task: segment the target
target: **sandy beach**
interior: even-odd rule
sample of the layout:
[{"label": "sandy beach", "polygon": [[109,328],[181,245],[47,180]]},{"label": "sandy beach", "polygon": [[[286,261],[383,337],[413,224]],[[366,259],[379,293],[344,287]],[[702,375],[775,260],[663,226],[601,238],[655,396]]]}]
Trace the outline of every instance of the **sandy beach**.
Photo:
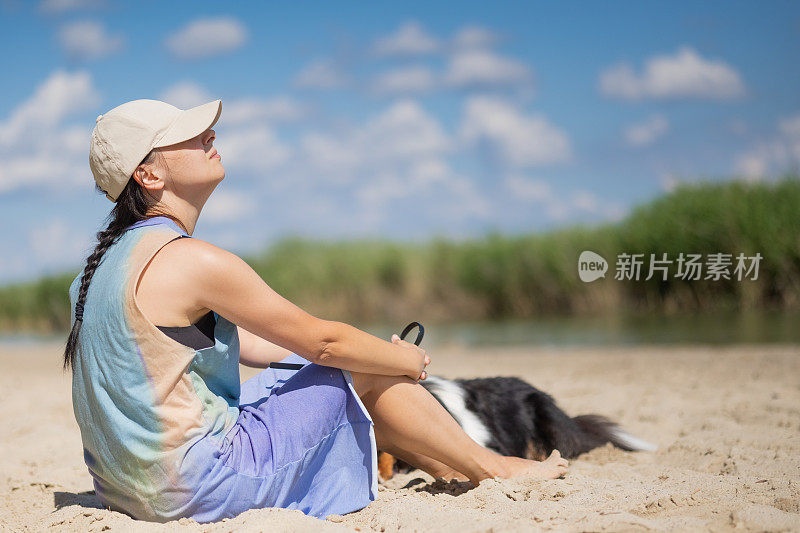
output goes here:
[{"label": "sandy beach", "polygon": [[[0,530],[5,531],[374,531],[625,531],[708,530],[781,531],[800,530],[800,346],[679,347],[464,349],[452,347],[432,353],[431,373],[447,377],[518,375],[551,394],[570,415],[596,412],[615,419],[636,435],[659,445],[655,453],[628,453],[606,446],[572,460],[567,477],[556,480],[485,480],[476,489],[454,483],[442,487],[421,471],[400,475],[381,486],[378,500],[359,512],[322,521],[284,509],[255,509],[219,523],[202,525],[186,519],[163,525],[136,521],[124,515],[103,509],[92,491],[92,483],[82,459],[80,434],[71,409],[70,376],[60,371],[61,345],[0,346],[0,411],[2,467],[0,471]],[[242,380],[256,371],[242,367]]]}]

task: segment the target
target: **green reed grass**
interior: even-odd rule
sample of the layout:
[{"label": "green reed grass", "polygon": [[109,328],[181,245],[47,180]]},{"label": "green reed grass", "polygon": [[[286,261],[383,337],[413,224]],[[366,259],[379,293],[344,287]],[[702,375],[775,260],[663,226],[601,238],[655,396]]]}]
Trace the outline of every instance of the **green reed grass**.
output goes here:
[{"label": "green reed grass", "polygon": [[[244,258],[274,290],[309,312],[328,319],[372,322],[422,320],[450,320],[625,312],[668,313],[724,309],[800,309],[800,177],[792,175],[770,182],[725,181],[685,184],[664,195],[637,207],[621,222],[590,227],[576,227],[520,236],[504,236],[495,232],[466,242],[435,238],[422,245],[388,241],[360,240],[326,241],[288,237],[270,247],[264,254]],[[614,280],[616,256],[623,253],[664,254],[675,260],[680,253],[762,254],[758,281],[685,281],[673,278],[644,280],[646,268],[639,281]],[[77,271],[0,288],[0,326],[5,330],[58,331],[69,327],[68,286]],[[610,262],[606,278],[583,284],[577,276],[577,258],[582,250],[593,250]]]}]

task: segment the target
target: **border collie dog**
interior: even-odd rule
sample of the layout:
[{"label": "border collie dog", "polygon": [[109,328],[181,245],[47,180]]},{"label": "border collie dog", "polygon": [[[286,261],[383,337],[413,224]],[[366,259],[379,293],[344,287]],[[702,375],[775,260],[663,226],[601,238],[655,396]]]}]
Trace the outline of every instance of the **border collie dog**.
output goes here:
[{"label": "border collie dog", "polygon": [[[501,377],[451,380],[435,376],[429,376],[420,382],[454,418],[471,438],[480,444],[501,454],[543,461],[556,448],[567,460],[608,443],[627,451],[654,451],[657,446],[629,434],[608,418],[593,414],[570,417],[558,407],[552,397],[516,377]],[[381,451],[378,471],[382,479],[387,480],[397,471],[408,471],[413,467]]]}]

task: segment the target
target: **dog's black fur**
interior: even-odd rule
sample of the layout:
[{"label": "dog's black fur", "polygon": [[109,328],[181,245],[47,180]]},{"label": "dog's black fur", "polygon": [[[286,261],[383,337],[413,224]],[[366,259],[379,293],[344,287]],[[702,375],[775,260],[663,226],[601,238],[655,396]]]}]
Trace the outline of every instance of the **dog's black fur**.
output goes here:
[{"label": "dog's black fur", "polygon": [[583,415],[572,418],[558,407],[551,396],[516,377],[495,377],[491,378],[463,379],[453,380],[462,386],[466,394],[465,401],[467,409],[473,411],[489,430],[493,440],[486,446],[504,455],[523,457],[536,456],[546,458],[552,450],[558,449],[562,456],[569,459],[609,442],[625,450],[634,450],[617,438],[614,431],[619,426],[601,415]]}]

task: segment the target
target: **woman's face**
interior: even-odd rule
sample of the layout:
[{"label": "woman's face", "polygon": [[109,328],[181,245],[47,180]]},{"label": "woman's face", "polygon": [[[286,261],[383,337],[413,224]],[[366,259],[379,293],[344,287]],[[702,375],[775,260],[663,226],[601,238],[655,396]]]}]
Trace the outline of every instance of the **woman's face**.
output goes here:
[{"label": "woman's face", "polygon": [[199,205],[205,202],[225,175],[225,170],[222,166],[222,160],[214,146],[214,130],[209,128],[198,136],[176,144],[155,149],[161,157],[150,163],[139,165],[133,173],[133,177],[144,187],[156,193],[168,190],[174,195]]},{"label": "woman's face", "polygon": [[210,128],[194,138],[169,146],[160,149],[167,165],[170,177],[176,188],[182,187],[205,186],[211,183],[216,184],[225,177],[225,170],[221,162],[221,157],[213,146],[215,138],[215,131]]}]

